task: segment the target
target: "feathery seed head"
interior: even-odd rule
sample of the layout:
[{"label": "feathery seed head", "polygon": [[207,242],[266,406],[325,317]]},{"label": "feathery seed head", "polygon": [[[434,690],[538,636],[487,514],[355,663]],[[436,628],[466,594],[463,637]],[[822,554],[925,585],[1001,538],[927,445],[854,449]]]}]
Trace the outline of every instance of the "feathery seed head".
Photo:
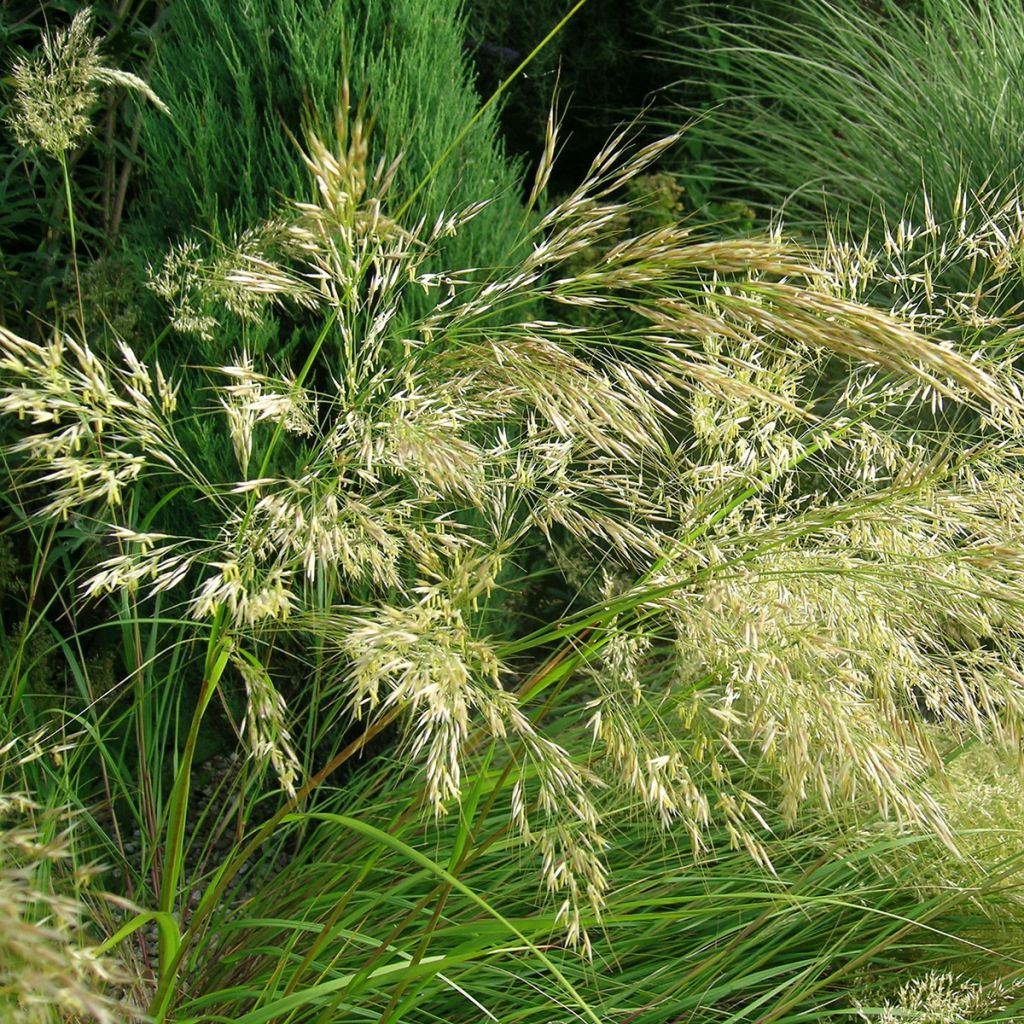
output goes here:
[{"label": "feathery seed head", "polygon": [[0,1016],[14,1024],[41,1024],[54,1019],[55,1012],[68,1020],[89,1020],[101,1024],[115,1024],[142,1019],[142,1012],[114,995],[117,988],[130,985],[134,980],[121,963],[100,954],[88,941],[87,925],[90,915],[87,903],[89,871],[79,871],[61,888],[53,880],[71,873],[63,869],[70,856],[69,828],[48,829],[56,837],[44,840],[42,830],[29,823],[40,813],[31,800],[17,794],[4,794],[0,799],[0,1009]]},{"label": "feathery seed head", "polygon": [[56,158],[76,147],[91,130],[89,114],[98,97],[97,86],[108,84],[121,86],[141,93],[165,113],[169,113],[166,106],[138,76],[102,66],[99,41],[91,36],[92,10],[85,8],[75,14],[68,28],[53,34],[43,33],[41,52],[17,59],[10,71],[15,84],[15,109],[9,120],[19,142],[26,146],[37,146]]}]

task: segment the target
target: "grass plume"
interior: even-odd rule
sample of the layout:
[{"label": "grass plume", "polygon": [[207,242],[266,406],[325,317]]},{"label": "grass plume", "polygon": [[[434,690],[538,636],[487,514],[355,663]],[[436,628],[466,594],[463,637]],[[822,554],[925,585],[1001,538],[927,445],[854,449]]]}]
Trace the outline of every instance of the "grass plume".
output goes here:
[{"label": "grass plume", "polygon": [[[627,155],[622,134],[596,157],[584,184],[540,218],[521,261],[488,278],[425,269],[438,242],[478,216],[481,206],[402,226],[351,171],[352,149],[311,139],[307,160],[320,200],[296,204],[274,229],[288,243],[276,254],[250,255],[230,286],[257,302],[297,300],[324,311],[324,327],[298,372],[258,364],[249,352],[212,371],[210,414],[218,416],[237,459],[233,478],[212,481],[188,454],[176,413],[177,383],[122,345],[118,366],[67,336],[41,346],[4,331],[0,408],[28,422],[11,451],[28,504],[48,519],[88,506],[117,549],[80,582],[84,597],[124,591],[137,601],[173,595],[210,636],[213,680],[229,662],[243,671],[257,750],[294,786],[296,762],[267,654],[281,629],[311,632],[334,653],[340,699],[354,716],[405,711],[411,756],[424,763],[430,802],[442,814],[462,792],[462,753],[479,730],[506,745],[521,784],[513,819],[522,838],[538,847],[571,942],[587,943],[584,913],[599,913],[607,883],[593,786],[625,781],[661,823],[682,819],[698,851],[714,822],[761,860],[762,799],[732,782],[725,755],[756,756],[790,822],[812,794],[827,805],[855,805],[863,793],[880,809],[949,834],[939,809],[916,782],[938,756],[919,728],[923,708],[964,730],[1014,743],[1023,710],[1011,639],[987,652],[977,645],[1020,635],[1013,542],[1004,524],[1021,515],[1008,482],[1017,447],[1009,438],[958,448],[939,460],[911,440],[884,435],[885,416],[921,401],[963,403],[1011,430],[1020,413],[1011,372],[926,339],[898,319],[836,295],[825,272],[776,238],[712,241],[672,225],[609,244],[623,208],[614,193],[672,144],[672,138]],[[573,660],[588,664],[597,688],[581,721],[607,756],[582,766],[535,726],[512,681],[517,645],[480,632],[479,608],[495,598],[505,561],[531,536],[570,539],[607,563],[609,585],[578,626],[593,637]],[[221,524],[206,538],[136,528],[124,515],[128,492],[161,480],[217,513]],[[598,310],[620,322],[616,331],[513,315],[536,304]],[[400,315],[409,288],[429,294],[432,311],[410,324]],[[821,390],[837,360],[849,377],[825,405]],[[604,246],[599,263],[564,274],[571,258]],[[826,490],[805,490],[815,471],[830,474]]]}]

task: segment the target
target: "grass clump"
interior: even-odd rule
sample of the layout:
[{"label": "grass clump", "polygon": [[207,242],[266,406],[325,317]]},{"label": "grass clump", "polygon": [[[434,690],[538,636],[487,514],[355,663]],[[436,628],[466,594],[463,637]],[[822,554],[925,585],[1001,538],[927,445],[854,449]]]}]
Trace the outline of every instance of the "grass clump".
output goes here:
[{"label": "grass clump", "polygon": [[[152,288],[166,301],[181,337],[235,346],[198,366],[177,366],[163,332],[95,344],[82,309],[38,339],[0,326],[0,407],[14,440],[4,448],[8,514],[32,555],[27,585],[4,594],[3,730],[82,735],[73,749],[23,765],[22,785],[79,814],[78,862],[102,857],[131,906],[92,905],[93,921],[136,974],[129,995],[156,1021],[551,1019],[552,1013],[659,1021],[721,1005],[735,1018],[771,1021],[854,1013],[878,993],[897,1002],[917,963],[1012,982],[1011,940],[979,928],[998,916],[1013,936],[1019,926],[1016,859],[966,841],[960,808],[943,792],[960,746],[1015,753],[1024,725],[1020,455],[1021,383],[1011,350],[932,304],[949,335],[924,336],[899,304],[865,305],[863,289],[895,287],[866,250],[804,251],[773,235],[726,239],[673,219],[674,191],[646,205],[636,192],[677,136],[637,148],[629,130],[613,135],[571,193],[539,210],[558,144],[553,117],[519,234],[492,265],[454,262],[458,241],[485,218],[492,193],[434,211],[421,204],[443,162],[401,188],[405,156],[377,145],[366,113],[342,85],[337,113],[307,122],[298,160],[310,178],[291,201],[260,207],[209,244],[180,239],[153,260]],[[511,609],[537,553],[570,596],[545,619]],[[920,849],[944,870],[915,884],[895,852]],[[257,328],[292,318],[293,345],[271,352]],[[945,885],[963,851],[994,876]],[[652,927],[673,963],[649,964]],[[379,760],[360,773],[355,758],[374,749]],[[212,735],[235,755],[210,754]],[[917,258],[896,242],[890,260]]]},{"label": "grass clump", "polygon": [[[259,750],[274,756],[287,790],[298,776],[269,659],[280,624],[312,633],[341,672],[331,687],[354,715],[407,711],[416,724],[411,751],[424,757],[431,801],[440,812],[461,792],[460,760],[473,720],[520,750],[517,831],[540,848],[572,942],[587,942],[582,909],[599,913],[606,884],[600,829],[586,773],[532,725],[520,706],[547,677],[509,689],[507,655],[543,641],[546,633],[509,644],[479,631],[477,610],[495,595],[502,563],[531,535],[566,534],[587,550],[603,549],[608,588],[573,627],[593,636],[584,652],[598,686],[586,717],[617,772],[665,822],[681,816],[698,848],[709,822],[720,821],[757,857],[758,800],[732,786],[718,752],[756,742],[763,766],[776,760],[786,817],[792,819],[810,786],[826,801],[872,792],[879,805],[942,830],[942,819],[913,783],[933,748],[915,730],[917,691],[933,678],[929,708],[969,729],[1012,742],[1021,720],[1016,686],[997,655],[977,666],[968,647],[954,669],[972,681],[955,699],[930,649],[948,632],[947,594],[983,590],[1000,617],[1015,615],[1012,582],[981,556],[993,541],[990,505],[1004,454],[999,443],[962,451],[940,467],[919,463],[911,445],[867,448],[877,432],[869,418],[927,390],[985,408],[995,424],[1015,424],[1018,402],[1002,365],[983,366],[917,337],[900,323],[814,286],[817,271],[775,240],[693,241],[687,228],[663,228],[617,243],[594,268],[563,278],[550,271],[593,244],[622,211],[608,193],[647,167],[666,142],[622,159],[620,138],[595,160],[588,181],[539,220],[526,260],[488,282],[421,270],[434,241],[475,215],[477,207],[406,231],[376,205],[357,216],[344,154],[319,141],[309,148],[321,203],[298,205],[287,231],[305,263],[241,267],[232,281],[257,299],[295,290],[330,313],[298,374],[281,374],[255,364],[245,351],[219,370],[213,396],[236,457],[236,477],[214,483],[197,467],[176,426],[176,384],[124,347],[113,366],[65,334],[44,347],[4,332],[5,410],[35,424],[11,450],[29,487],[23,500],[37,519],[56,521],[88,502],[117,550],[80,582],[87,597],[122,591],[141,601],[176,592],[208,638],[200,694],[174,799],[181,799],[200,720],[229,665],[243,675]],[[657,325],[657,335],[595,336],[552,320],[489,325],[494,314],[539,301],[623,310]],[[168,478],[223,519],[206,539],[138,528],[154,518],[137,499]],[[799,515],[789,505],[787,477],[849,431],[850,462],[830,466],[843,500],[815,494]],[[805,405],[824,359],[864,360],[824,418]],[[674,719],[703,737],[711,787],[676,747]],[[408,287],[435,293],[433,311],[411,328],[397,316]],[[772,430],[752,438],[737,432],[738,409],[772,411]],[[991,614],[968,602],[957,620],[966,637],[989,636]],[[965,470],[980,481],[972,504],[945,500],[951,480],[963,487]],[[329,339],[337,352],[332,379],[317,383],[311,372]],[[935,561],[906,564],[904,550],[934,535]],[[807,625],[843,608],[823,649]],[[905,612],[884,583],[896,563],[904,573]],[[864,458],[882,460],[866,493],[859,488]],[[646,679],[672,679],[667,703],[655,698]],[[827,699],[819,681],[838,672],[846,682]],[[160,899],[171,907],[181,854]],[[867,507],[884,510],[876,539]],[[672,444],[668,430],[674,418],[687,441]],[[750,607],[774,610],[756,625]],[[955,522],[957,544],[940,540]],[[172,849],[183,837],[172,816]]]},{"label": "grass clump", "polygon": [[919,221],[924,216],[922,190],[927,190],[935,217],[941,222],[953,221],[959,195],[1017,187],[1020,150],[1016,131],[1018,94],[1014,87],[1024,42],[1016,6],[1004,0],[985,0],[977,4],[943,0],[908,5],[884,0],[868,9],[858,0],[800,0],[780,11],[764,6],[722,14],[715,5],[678,5],[675,24],[667,18],[659,54],[679,68],[683,81],[707,81],[714,97],[692,131],[704,146],[702,169],[722,195],[756,200],[762,210],[782,211],[791,229],[818,234],[827,213],[848,221],[856,235],[883,219],[895,225],[906,212]]}]

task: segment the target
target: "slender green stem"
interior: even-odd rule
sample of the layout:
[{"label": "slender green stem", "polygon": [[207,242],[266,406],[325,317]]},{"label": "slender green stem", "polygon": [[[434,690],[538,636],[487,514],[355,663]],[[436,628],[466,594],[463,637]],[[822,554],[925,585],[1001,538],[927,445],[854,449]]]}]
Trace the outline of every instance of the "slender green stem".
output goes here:
[{"label": "slender green stem", "polygon": [[[207,653],[203,679],[170,797],[164,867],[160,890],[159,910],[169,915],[174,909],[183,867],[184,853],[184,837],[189,799],[192,768],[200,729],[205,713],[215,693],[228,660],[230,646],[224,633],[224,615],[221,610],[215,618]],[[177,944],[168,944],[162,930],[160,936],[160,985],[177,969]]]},{"label": "slender green stem", "polygon": [[451,142],[429,168],[425,175],[400,208],[394,219],[400,222],[422,190],[432,181],[437,172],[452,154],[463,142],[478,122],[499,99],[515,80],[533,61],[585,4],[588,0],[578,0],[562,19],[558,22],[502,82],[488,99],[466,123]]},{"label": "slender green stem", "polygon": [[59,159],[62,170],[68,217],[72,266],[75,283],[79,323],[81,336],[84,340],[86,333],[86,329],[80,277],[77,256],[77,245],[76,226],[69,173],[65,154],[61,152]]}]

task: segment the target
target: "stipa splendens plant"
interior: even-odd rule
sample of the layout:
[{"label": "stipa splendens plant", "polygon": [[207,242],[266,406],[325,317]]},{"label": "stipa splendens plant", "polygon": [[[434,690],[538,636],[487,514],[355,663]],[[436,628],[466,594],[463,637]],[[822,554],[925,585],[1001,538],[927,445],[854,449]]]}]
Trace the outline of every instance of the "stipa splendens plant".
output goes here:
[{"label": "stipa splendens plant", "polygon": [[[162,941],[151,1012],[165,1018],[198,937],[241,867],[338,767],[394,720],[406,723],[406,752],[424,767],[426,803],[441,815],[464,794],[463,764],[487,742],[512,788],[509,815],[516,837],[537,849],[567,940],[588,950],[608,889],[601,804],[624,796],[666,826],[681,825],[699,854],[713,826],[764,862],[765,802],[775,799],[788,822],[808,800],[854,811],[861,802],[949,837],[940,809],[920,783],[942,755],[921,724],[939,718],[954,732],[1017,743],[1022,722],[1019,455],[1020,399],[1012,361],[967,356],[923,337],[894,317],[841,297],[826,271],[776,237],[721,241],[676,224],[619,240],[609,234],[623,219],[617,192],[676,140],[670,137],[627,156],[628,131],[617,135],[595,159],[582,185],[535,220],[523,259],[499,271],[424,270],[437,243],[475,217],[482,203],[429,222],[407,222],[407,203],[388,199],[388,162],[369,172],[368,148],[343,116],[335,141],[311,137],[305,154],[317,195],[246,236],[207,272],[180,249],[156,279],[173,303],[201,289],[247,317],[293,300],[322,318],[295,363],[275,367],[242,350],[212,369],[206,406],[179,410],[179,378],[125,342],[111,359],[65,331],[37,344],[0,328],[0,410],[22,422],[7,457],[22,505],[36,521],[94,520],[108,550],[77,579],[82,598],[175,603],[204,645],[201,682],[159,828],[166,832],[157,887]],[[273,764],[289,797],[190,897],[184,851],[192,766],[205,712],[224,689],[230,668],[247,689],[250,750]],[[499,629],[491,613],[524,550],[539,543],[556,552],[592,602],[526,634]],[[278,685],[285,648],[298,637],[315,652],[311,686],[329,682],[307,711],[365,724],[315,766],[304,766]],[[919,404],[972,408],[974,429],[923,439],[892,429],[894,418]],[[229,439],[235,462],[229,478],[214,478],[187,439],[196,414]],[[160,521],[168,500],[188,500],[214,528],[171,532]],[[402,316],[410,288],[432,299],[422,318]],[[556,145],[553,129],[533,194],[542,193]],[[550,706],[561,706],[558,739],[544,730]],[[218,323],[186,316],[180,323],[212,334]],[[591,266],[565,265],[585,251],[600,254]],[[571,318],[577,309],[602,311],[583,326]],[[567,727],[593,741],[564,743]]]}]

